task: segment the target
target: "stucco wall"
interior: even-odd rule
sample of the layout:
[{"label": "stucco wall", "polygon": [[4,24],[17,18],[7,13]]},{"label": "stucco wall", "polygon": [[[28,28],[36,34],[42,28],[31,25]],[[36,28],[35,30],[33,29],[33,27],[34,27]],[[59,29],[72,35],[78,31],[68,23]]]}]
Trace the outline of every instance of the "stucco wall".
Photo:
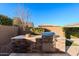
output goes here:
[{"label": "stucco wall", "polygon": [[18,33],[18,28],[13,26],[4,26],[0,25],[0,45],[3,45],[4,43],[7,44],[10,40],[10,38],[17,35]]},{"label": "stucco wall", "polygon": [[[10,26],[6,26],[0,25],[0,52],[2,52],[2,51],[5,52],[5,50],[4,46],[5,47],[10,43],[11,39],[11,37],[13,37],[17,35],[18,33],[18,27]],[[4,51],[3,51],[3,50],[4,50]]]}]

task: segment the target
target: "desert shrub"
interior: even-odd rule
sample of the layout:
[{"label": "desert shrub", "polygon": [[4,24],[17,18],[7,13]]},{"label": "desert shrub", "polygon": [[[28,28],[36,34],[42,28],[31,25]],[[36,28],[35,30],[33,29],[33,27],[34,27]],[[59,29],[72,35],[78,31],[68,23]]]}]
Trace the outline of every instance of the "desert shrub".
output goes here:
[{"label": "desert shrub", "polygon": [[43,28],[30,28],[31,32],[35,34],[40,34],[45,31]]},{"label": "desert shrub", "polygon": [[26,30],[29,30],[30,33],[35,35],[39,35],[43,33],[41,32],[50,32],[50,30],[43,28],[35,27],[37,28],[33,27],[26,27]]}]

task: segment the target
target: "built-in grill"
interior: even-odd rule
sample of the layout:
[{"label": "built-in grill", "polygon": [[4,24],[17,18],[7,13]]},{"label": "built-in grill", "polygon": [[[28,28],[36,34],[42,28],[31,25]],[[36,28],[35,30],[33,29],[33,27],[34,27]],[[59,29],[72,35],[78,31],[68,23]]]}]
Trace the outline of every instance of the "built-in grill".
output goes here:
[{"label": "built-in grill", "polygon": [[54,32],[43,32],[42,35],[42,41],[49,43],[51,42],[52,44],[55,34]]},{"label": "built-in grill", "polygon": [[47,38],[50,37],[48,38],[52,37],[52,39],[55,34],[54,32],[43,32],[42,34],[42,38]]},{"label": "built-in grill", "polygon": [[42,35],[42,46],[41,44],[42,48],[42,52],[55,52],[55,50],[56,50],[54,46],[55,46],[54,43],[54,39],[55,33],[53,32],[43,32]]}]

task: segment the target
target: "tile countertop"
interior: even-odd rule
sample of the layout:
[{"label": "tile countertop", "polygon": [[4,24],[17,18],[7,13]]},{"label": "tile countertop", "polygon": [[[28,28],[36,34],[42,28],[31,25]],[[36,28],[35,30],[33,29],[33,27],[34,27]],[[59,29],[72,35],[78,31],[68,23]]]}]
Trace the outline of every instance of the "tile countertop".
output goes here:
[{"label": "tile countertop", "polygon": [[12,53],[8,56],[70,56],[66,53]]},{"label": "tile countertop", "polygon": [[41,38],[43,36],[39,35],[33,36],[32,37],[28,37],[24,35],[21,35],[13,37],[10,39],[18,39],[16,40],[21,39],[25,39],[30,40],[34,42],[36,42],[36,38]]},{"label": "tile countertop", "polygon": [[20,35],[18,36],[13,37],[10,39],[25,39],[25,35]]}]

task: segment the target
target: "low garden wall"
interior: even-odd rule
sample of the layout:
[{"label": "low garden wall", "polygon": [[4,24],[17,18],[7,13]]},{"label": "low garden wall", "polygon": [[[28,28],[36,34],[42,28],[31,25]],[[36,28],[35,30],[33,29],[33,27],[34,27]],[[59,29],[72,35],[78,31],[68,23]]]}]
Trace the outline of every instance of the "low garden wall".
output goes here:
[{"label": "low garden wall", "polygon": [[[9,47],[7,45],[9,45],[11,41],[11,37],[14,37],[15,36],[18,35],[18,27],[15,27],[15,26],[4,26],[4,25],[0,25],[0,53],[2,52],[2,53],[4,52],[4,53],[9,52],[9,50],[7,50]],[[5,50],[6,49],[6,50]],[[6,52],[5,51],[6,51]]]},{"label": "low garden wall", "polygon": [[61,37],[64,37],[65,35],[63,29],[63,27],[57,26],[42,26],[40,27],[48,30],[50,30],[48,31],[54,32]]}]

